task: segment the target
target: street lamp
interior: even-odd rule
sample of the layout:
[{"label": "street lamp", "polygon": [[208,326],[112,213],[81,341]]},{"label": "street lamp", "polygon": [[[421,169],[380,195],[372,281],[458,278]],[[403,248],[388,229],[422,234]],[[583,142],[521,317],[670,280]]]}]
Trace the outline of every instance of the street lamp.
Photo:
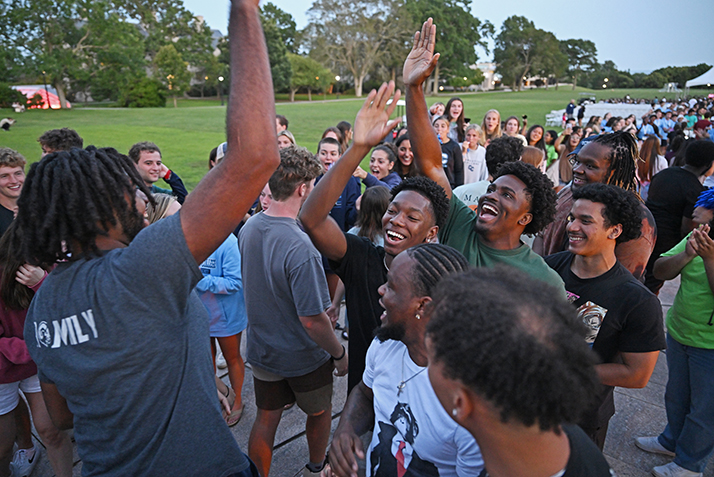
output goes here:
[{"label": "street lamp", "polygon": [[340,75],[336,75],[335,77],[336,85],[335,84],[336,90],[336,99],[339,99],[339,95],[340,93],[339,88],[339,84],[338,84],[341,78]]},{"label": "street lamp", "polygon": [[221,102],[221,106],[225,105],[224,104],[224,102],[222,92],[222,86],[224,79],[223,75],[218,77],[219,83],[219,95]]}]

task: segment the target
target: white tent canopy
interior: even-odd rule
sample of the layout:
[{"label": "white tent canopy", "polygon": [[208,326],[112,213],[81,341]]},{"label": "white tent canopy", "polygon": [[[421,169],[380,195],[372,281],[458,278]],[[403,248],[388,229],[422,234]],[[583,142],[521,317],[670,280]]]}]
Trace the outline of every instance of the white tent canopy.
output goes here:
[{"label": "white tent canopy", "polygon": [[705,85],[714,84],[714,67],[713,67],[705,73],[698,77],[687,81],[685,86],[688,88],[694,86],[698,86]]}]

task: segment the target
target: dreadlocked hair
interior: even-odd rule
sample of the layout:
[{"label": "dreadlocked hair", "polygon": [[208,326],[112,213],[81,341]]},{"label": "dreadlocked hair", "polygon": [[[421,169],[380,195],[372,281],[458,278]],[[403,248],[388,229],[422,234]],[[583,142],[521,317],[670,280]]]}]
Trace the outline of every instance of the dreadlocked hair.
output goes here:
[{"label": "dreadlocked hair", "polygon": [[75,148],[69,151],[60,151],[50,154],[31,166],[18,202],[19,213],[16,220],[22,236],[21,250],[25,260],[30,264],[53,263],[63,260],[77,260],[81,254],[88,258],[100,254],[95,242],[98,235],[106,235],[110,227],[121,226],[130,239],[143,228],[143,218],[139,214],[135,202],[136,189],[141,190],[153,204],[153,199],[149,189],[139,175],[132,160],[112,148],[99,148],[90,146],[85,149]]},{"label": "dreadlocked hair", "polygon": [[608,178],[607,183],[635,193],[641,199],[638,193],[639,185],[639,181],[636,174],[638,162],[641,160],[639,154],[637,143],[634,137],[631,133],[623,131],[598,136],[592,142],[598,143],[611,149],[608,159],[610,164],[606,174]]},{"label": "dreadlocked hair", "polygon": [[432,292],[439,281],[445,276],[449,274],[468,270],[470,265],[467,259],[459,252],[453,248],[442,244],[425,243],[409,248],[407,251],[408,256],[414,260],[414,264],[412,268],[414,293],[418,296],[431,296]]}]

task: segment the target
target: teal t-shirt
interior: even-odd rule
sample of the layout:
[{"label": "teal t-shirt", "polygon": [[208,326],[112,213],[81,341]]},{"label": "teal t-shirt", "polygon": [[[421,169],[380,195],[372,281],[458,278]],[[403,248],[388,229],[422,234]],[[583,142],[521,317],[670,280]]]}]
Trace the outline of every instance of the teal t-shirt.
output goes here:
[{"label": "teal t-shirt", "polygon": [[[668,332],[673,338],[683,345],[707,349],[714,349],[714,297],[706,273],[703,260],[700,256],[696,256],[681,270],[681,283],[673,304],[667,313],[666,324]],[[686,243],[691,233],[673,248],[661,256],[664,257],[674,256],[685,251]]]},{"label": "teal t-shirt", "polygon": [[546,264],[542,257],[533,252],[530,247],[522,243],[519,247],[509,250],[500,250],[489,247],[483,244],[480,237],[475,228],[477,218],[476,213],[463,203],[456,195],[452,195],[448,220],[446,224],[439,232],[439,239],[440,243],[450,246],[461,252],[474,267],[491,267],[501,263],[520,269],[532,277],[545,282],[565,292],[564,284],[560,276]]}]

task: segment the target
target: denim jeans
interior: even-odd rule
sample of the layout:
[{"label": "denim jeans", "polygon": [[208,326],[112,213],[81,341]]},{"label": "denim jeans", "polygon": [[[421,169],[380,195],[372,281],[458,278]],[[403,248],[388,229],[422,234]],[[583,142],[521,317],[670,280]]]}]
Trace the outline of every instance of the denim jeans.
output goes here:
[{"label": "denim jeans", "polygon": [[668,424],[658,439],[661,445],[677,454],[674,461],[679,466],[694,472],[702,473],[714,446],[714,350],[685,346],[667,334],[667,360],[669,373],[665,396],[665,405]]}]

